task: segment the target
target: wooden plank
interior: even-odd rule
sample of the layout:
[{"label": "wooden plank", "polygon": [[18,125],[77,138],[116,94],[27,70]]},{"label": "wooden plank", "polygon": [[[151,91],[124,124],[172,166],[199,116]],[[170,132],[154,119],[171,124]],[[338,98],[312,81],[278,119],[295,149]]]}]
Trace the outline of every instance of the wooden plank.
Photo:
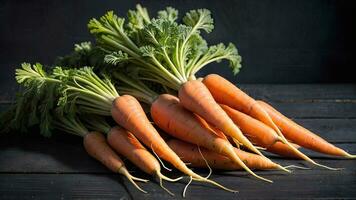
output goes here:
[{"label": "wooden plank", "polygon": [[[341,171],[319,170],[321,171],[309,170],[296,170],[292,174],[276,173],[258,173],[275,181],[272,185],[252,178],[238,172],[229,172],[212,175],[212,179],[222,184],[239,190],[240,192],[236,194],[226,192],[209,185],[200,183],[194,183],[190,185],[186,195],[190,199],[234,199],[238,198],[249,199],[305,199],[318,198],[323,199],[346,198],[354,198],[356,194],[356,173],[355,168]],[[169,199],[174,199],[161,189],[157,183],[151,182],[140,185],[150,193],[144,194],[138,191],[124,178],[117,175],[107,174],[0,174],[0,198],[3,199],[69,199]],[[181,193],[187,180],[176,183],[164,183],[167,188],[176,194],[175,199],[182,199]]]},{"label": "wooden plank", "polygon": [[269,101],[282,102],[296,102],[319,101],[339,101],[356,100],[356,84],[242,84],[237,86],[241,87],[240,88],[256,99],[261,99]]},{"label": "wooden plank", "polygon": [[282,113],[287,116],[291,118],[349,118],[356,118],[356,103],[350,102],[344,102],[340,103],[334,102],[270,102],[270,104]]},{"label": "wooden plank", "polygon": [[306,128],[321,136],[328,141],[334,143],[341,143],[356,142],[355,129],[356,131],[356,119],[295,119],[296,122]]},{"label": "wooden plank", "polygon": [[2,135],[0,142],[0,172],[39,173],[43,172],[54,173],[77,173],[81,172],[88,173],[92,172],[105,173],[109,173],[109,171],[99,163],[87,155],[83,147],[81,138],[69,135],[59,135],[49,139],[35,134],[30,135],[32,136],[26,136],[16,135],[8,136]]}]

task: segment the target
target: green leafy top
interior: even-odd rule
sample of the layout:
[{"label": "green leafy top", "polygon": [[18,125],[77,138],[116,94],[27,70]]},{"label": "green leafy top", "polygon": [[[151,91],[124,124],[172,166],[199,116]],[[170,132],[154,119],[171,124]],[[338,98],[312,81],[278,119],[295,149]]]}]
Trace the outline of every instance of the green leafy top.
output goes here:
[{"label": "green leafy top", "polygon": [[24,91],[18,96],[15,107],[15,115],[12,122],[14,127],[19,130],[24,132],[27,128],[33,125],[39,124],[41,134],[48,137],[52,134],[53,126],[52,127],[53,120],[52,113],[56,106],[56,102],[58,91],[57,87],[61,82],[45,72],[42,65],[38,63],[32,65],[28,63],[23,63],[19,69],[16,69],[16,79],[18,83],[24,86]]},{"label": "green leafy top", "polygon": [[106,75],[102,78],[101,78],[93,72],[93,68],[89,67],[84,67],[76,69],[64,69],[60,67],[57,67],[53,69],[53,74],[57,79],[62,81],[62,84],[60,86],[60,97],[58,103],[62,112],[73,113],[78,112],[82,113],[83,112],[93,113],[103,115],[110,115],[112,103],[115,98],[119,96],[114,86]]},{"label": "green leafy top", "polygon": [[82,122],[83,121],[85,125],[85,126],[89,128],[91,130],[100,132],[104,134],[108,134],[110,131],[112,127],[110,125],[106,120],[104,117],[96,115],[90,115],[83,118]]},{"label": "green leafy top", "polygon": [[94,73],[92,68],[88,67],[84,67],[75,69],[64,69],[60,67],[55,67],[51,73],[47,74],[44,70],[41,64],[37,63],[32,65],[23,62],[22,67],[16,70],[16,81],[23,86],[24,90],[19,97],[14,108],[15,112],[14,117],[12,121],[13,127],[19,126],[16,130],[25,130],[30,126],[39,124],[40,128],[41,134],[45,136],[51,136],[54,127],[59,128],[68,132],[82,135],[88,133],[78,121],[77,115],[83,113],[93,113],[103,115],[110,115],[111,108],[113,100],[119,95],[113,85],[107,77],[101,78]]},{"label": "green leafy top", "polygon": [[222,43],[209,46],[201,34],[202,31],[208,33],[212,32],[214,26],[210,11],[206,9],[190,10],[182,19],[183,23],[177,23],[178,11],[170,7],[158,12],[157,18],[150,19],[146,9],[138,5],[135,11],[131,10],[128,13],[128,22],[125,26],[125,18],[119,17],[110,11],[100,18],[99,20],[95,19],[90,20],[88,27],[90,31],[95,37],[99,45],[107,54],[105,57],[105,62],[116,65],[125,62],[133,64],[139,71],[141,79],[157,82],[173,89],[178,89],[180,85],[190,79],[194,79],[197,72],[211,62],[218,62],[224,59],[229,61],[230,66],[235,74],[239,72],[241,59],[235,46],[231,43],[226,46]]},{"label": "green leafy top", "polygon": [[65,115],[56,114],[55,119],[53,123],[54,127],[59,130],[64,131],[71,134],[83,137],[90,132],[88,130],[86,127],[81,121],[78,116],[74,115]]},{"label": "green leafy top", "polygon": [[94,66],[99,69],[105,67],[109,64],[104,63],[103,60],[105,56],[105,52],[97,46],[93,46],[90,42],[82,42],[74,45],[74,49],[70,54],[63,56],[57,58],[54,64],[56,66],[64,66],[68,68],[76,68],[84,66]]}]

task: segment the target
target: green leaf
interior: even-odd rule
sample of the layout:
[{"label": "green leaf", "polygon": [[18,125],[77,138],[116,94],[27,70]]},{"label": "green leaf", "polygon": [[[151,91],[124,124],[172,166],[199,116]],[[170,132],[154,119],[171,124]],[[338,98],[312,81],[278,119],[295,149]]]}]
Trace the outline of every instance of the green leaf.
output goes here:
[{"label": "green leaf", "polygon": [[125,53],[121,51],[116,51],[114,52],[110,53],[112,54],[107,54],[104,59],[104,62],[112,65],[116,65],[123,62],[127,62],[130,58],[129,58],[128,54]]},{"label": "green leaf", "polygon": [[158,19],[165,19],[169,21],[176,21],[178,17],[178,10],[175,9],[171,7],[168,7],[164,10],[158,11]]},{"label": "green leaf", "polygon": [[197,10],[192,10],[187,13],[186,14],[183,18],[183,22],[187,25],[195,29],[196,30],[201,30],[201,29],[209,33],[213,30],[214,26],[213,23],[214,23],[212,17],[211,18],[211,13],[209,10],[205,9],[199,9]]}]

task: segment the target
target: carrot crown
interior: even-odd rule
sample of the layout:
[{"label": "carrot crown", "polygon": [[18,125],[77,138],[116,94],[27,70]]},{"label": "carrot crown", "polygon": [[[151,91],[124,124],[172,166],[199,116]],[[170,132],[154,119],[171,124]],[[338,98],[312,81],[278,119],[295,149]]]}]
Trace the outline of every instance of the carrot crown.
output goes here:
[{"label": "carrot crown", "polygon": [[57,115],[56,118],[55,122],[54,120],[54,125],[56,128],[56,129],[64,131],[71,134],[83,137],[89,132],[88,130],[82,123],[79,119],[78,117],[70,115],[63,116],[61,115]]},{"label": "carrot crown", "polygon": [[95,115],[90,115],[92,116],[85,116],[87,117],[83,118],[83,121],[86,127],[87,127],[91,130],[98,131],[105,134],[108,134],[111,128],[110,124],[106,121],[104,117],[99,116]]},{"label": "carrot crown", "polygon": [[178,89],[182,83],[195,78],[195,73],[211,62],[218,62],[224,59],[228,60],[232,69],[235,74],[239,71],[240,67],[241,58],[238,54],[236,47],[231,43],[226,46],[222,43],[215,45],[209,46],[201,34],[202,31],[209,33],[213,30],[214,26],[210,11],[205,9],[192,10],[186,13],[182,19],[182,23],[178,23],[178,12],[175,8],[168,7],[164,10],[159,11],[156,18],[150,18],[146,9],[137,4],[136,10],[129,10],[126,24],[125,18],[117,17],[111,10],[99,19],[93,19],[89,21],[88,26],[89,30],[95,37],[99,45],[106,53],[105,62],[115,65],[119,65],[123,63],[133,63],[139,70],[140,78],[162,84],[173,89]]},{"label": "carrot crown", "polygon": [[58,103],[61,109],[68,113],[81,112],[85,112],[94,114],[105,115],[110,115],[113,100],[119,96],[114,86],[111,82],[106,76],[102,79],[97,76],[90,67],[85,67],[77,69],[63,69],[60,67],[56,67],[53,71],[54,76],[62,81],[60,92],[61,90],[61,96],[59,99]]}]

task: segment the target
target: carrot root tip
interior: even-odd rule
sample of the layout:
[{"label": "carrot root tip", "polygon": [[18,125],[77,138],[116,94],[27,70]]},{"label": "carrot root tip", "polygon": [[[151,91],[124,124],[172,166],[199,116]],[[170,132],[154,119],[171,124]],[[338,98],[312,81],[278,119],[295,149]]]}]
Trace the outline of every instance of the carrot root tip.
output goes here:
[{"label": "carrot root tip", "polygon": [[313,164],[319,167],[334,171],[337,171],[345,169],[343,168],[335,168],[324,165],[314,162]]},{"label": "carrot root tip", "polygon": [[205,163],[207,166],[209,170],[209,174],[205,177],[207,179],[211,176],[212,172],[212,168],[210,166],[208,162],[205,158],[201,151],[199,145],[198,148],[200,154],[205,162]]},{"label": "carrot root tip", "polygon": [[191,183],[193,179],[191,175],[190,178],[190,179],[186,186],[185,185],[182,195],[184,199],[186,196],[186,192],[188,187]]},{"label": "carrot root tip", "polygon": [[160,187],[166,191],[166,192],[172,196],[175,196],[174,193],[173,193],[169,190],[163,186],[163,184],[162,177],[159,177]]},{"label": "carrot root tip", "polygon": [[129,173],[125,167],[121,167],[123,168],[120,168],[119,172],[125,176],[138,190],[144,193],[148,193],[148,192],[142,189],[142,188],[138,186],[134,180],[135,179],[143,180],[147,181],[145,179],[141,179],[133,176]]},{"label": "carrot root tip", "polygon": [[171,182],[176,182],[182,179],[183,179],[183,177],[179,177],[174,179],[172,179],[160,173],[162,172],[158,171],[157,174],[158,177],[163,179],[164,180]]},{"label": "carrot root tip", "polygon": [[280,165],[277,165],[277,168],[284,171],[288,173],[292,173],[292,171],[288,170],[287,167],[284,167]]},{"label": "carrot root tip", "polygon": [[231,189],[230,189],[216,182],[209,179],[203,178],[191,178],[195,181],[202,182],[206,182],[216,186],[222,189],[233,193],[237,193],[239,191]]},{"label": "carrot root tip", "polygon": [[356,155],[351,155],[353,154],[346,153],[345,158],[354,159],[356,159]]},{"label": "carrot root tip", "polygon": [[173,170],[165,166],[163,162],[155,152],[151,143],[151,147],[152,151],[159,161],[161,163],[162,167],[168,171],[172,171]]},{"label": "carrot root tip", "polygon": [[309,170],[312,168],[305,167],[294,165],[289,165],[284,167],[285,168],[292,168],[305,170]]},{"label": "carrot root tip", "polygon": [[146,183],[150,181],[149,180],[136,177],[132,176],[131,178],[136,181],[142,182]]}]

